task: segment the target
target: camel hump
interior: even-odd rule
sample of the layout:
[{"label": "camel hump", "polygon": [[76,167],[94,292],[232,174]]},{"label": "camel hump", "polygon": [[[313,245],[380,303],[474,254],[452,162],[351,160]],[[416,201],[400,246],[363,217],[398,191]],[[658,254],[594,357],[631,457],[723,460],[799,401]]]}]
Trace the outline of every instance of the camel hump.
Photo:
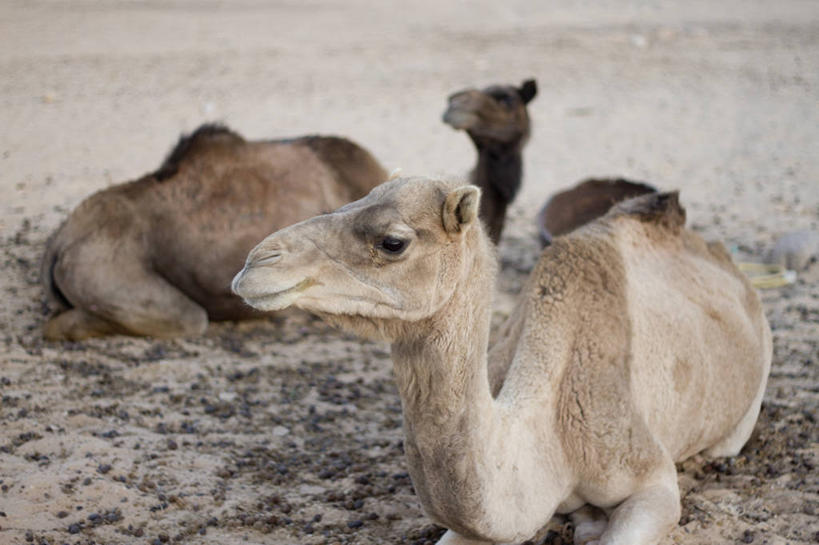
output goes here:
[{"label": "camel hump", "polygon": [[195,152],[202,149],[205,145],[214,143],[231,144],[243,143],[244,139],[226,126],[219,124],[203,124],[190,134],[181,135],[176,145],[166,157],[159,169],[153,175],[158,181],[162,181],[175,175],[181,162]]},{"label": "camel hump", "polygon": [[389,174],[368,150],[354,142],[342,137],[330,136],[306,136],[296,141],[306,146],[326,165],[334,171],[340,183],[351,190],[353,200],[363,197],[374,187],[387,180]]},{"label": "camel hump", "polygon": [[676,232],[684,226],[686,218],[686,213],[679,201],[679,191],[665,192],[652,193],[623,201],[617,204],[611,211],[611,215],[615,217],[622,216],[628,216],[645,223],[652,223]]}]

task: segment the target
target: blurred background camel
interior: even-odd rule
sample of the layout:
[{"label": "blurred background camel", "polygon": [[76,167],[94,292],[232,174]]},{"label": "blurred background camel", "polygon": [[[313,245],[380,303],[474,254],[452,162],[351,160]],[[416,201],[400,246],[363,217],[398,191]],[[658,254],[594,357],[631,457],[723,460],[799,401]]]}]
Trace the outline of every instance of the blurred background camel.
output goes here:
[{"label": "blurred background camel", "polygon": [[248,141],[225,127],[205,124],[190,135],[183,136],[158,170],[134,181],[102,190],[80,204],[47,243],[41,274],[47,293],[61,310],[44,325],[46,338],[75,340],[115,333],[161,337],[202,334],[209,320],[236,320],[260,315],[230,292],[230,280],[242,266],[246,253],[267,233],[360,198],[386,179],[387,173],[367,150],[344,138],[316,136],[270,141]]}]

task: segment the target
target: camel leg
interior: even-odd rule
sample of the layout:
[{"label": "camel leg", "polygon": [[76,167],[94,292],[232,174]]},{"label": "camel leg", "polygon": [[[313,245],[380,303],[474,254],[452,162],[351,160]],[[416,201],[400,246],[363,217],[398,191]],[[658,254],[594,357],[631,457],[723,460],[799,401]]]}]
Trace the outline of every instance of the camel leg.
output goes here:
[{"label": "camel leg", "polygon": [[657,480],[630,496],[610,514],[608,526],[599,539],[599,545],[652,545],[658,543],[677,523],[681,513],[679,490],[673,464],[671,471],[665,472],[662,480]]},{"label": "camel leg", "polygon": [[165,338],[202,335],[207,327],[208,319],[206,310],[159,277],[155,277],[157,281],[152,283],[152,291],[141,293],[139,298],[127,307],[117,309],[114,313],[116,321],[124,326],[128,333],[135,335]]},{"label": "camel leg", "polygon": [[590,505],[586,505],[571,513],[570,517],[574,526],[574,545],[584,545],[596,542],[606,530],[608,522],[606,515],[603,511]]},{"label": "camel leg", "polygon": [[121,264],[115,276],[100,275],[98,270],[80,271],[72,270],[70,275],[61,276],[61,270],[55,270],[55,279],[66,297],[76,307],[51,319],[46,325],[44,335],[50,339],[80,340],[85,338],[116,333],[122,333],[140,336],[171,337],[202,334],[207,326],[207,314],[205,310],[160,276],[137,265]]},{"label": "camel leg", "polygon": [[124,332],[122,328],[118,328],[116,324],[78,308],[74,308],[63,312],[49,319],[44,326],[44,337],[49,340],[65,340],[74,341]]}]

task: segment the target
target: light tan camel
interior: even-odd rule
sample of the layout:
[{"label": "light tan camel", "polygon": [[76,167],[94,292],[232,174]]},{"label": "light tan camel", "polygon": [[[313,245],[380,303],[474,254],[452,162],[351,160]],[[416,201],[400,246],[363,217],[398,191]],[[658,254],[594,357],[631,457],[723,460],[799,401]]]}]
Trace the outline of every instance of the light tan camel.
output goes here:
[{"label": "light tan camel", "polygon": [[46,323],[44,333],[48,339],[78,339],[116,333],[163,337],[202,334],[209,320],[242,319],[260,315],[230,292],[230,281],[243,264],[248,251],[271,231],[334,209],[365,195],[388,175],[367,150],[343,138],[312,136],[287,140],[250,142],[222,126],[206,125],[181,139],[159,170],[137,180],[100,191],[83,201],[49,240],[42,265],[42,277],[47,293],[62,309]]},{"label": "light tan camel", "polygon": [[684,227],[684,214],[674,193],[653,194],[621,203],[603,218],[554,241],[543,253],[522,293],[518,309],[503,326],[502,340],[487,353],[496,263],[493,247],[476,220],[480,189],[421,178],[402,178],[380,185],[365,198],[268,236],[249,255],[245,267],[233,280],[233,290],[254,307],[267,311],[294,305],[365,336],[389,339],[404,413],[405,447],[414,487],[429,517],[450,529],[438,543],[465,544],[518,541],[530,538],[556,513],[574,513],[577,543],[640,545],[658,542],[677,522],[681,510],[674,462],[701,451],[713,456],[735,455],[748,439],[758,414],[771,359],[771,335],[757,296],[720,244],[708,244]]},{"label": "light tan camel", "polygon": [[481,90],[468,89],[452,94],[448,100],[448,107],[443,116],[443,121],[456,129],[466,131],[476,148],[478,155],[476,166],[470,174],[470,182],[482,189],[480,216],[492,241],[497,244],[502,233],[507,209],[520,189],[523,172],[522,151],[530,136],[530,122],[526,106],[537,94],[536,80],[525,80],[520,87],[509,85],[492,85]]}]

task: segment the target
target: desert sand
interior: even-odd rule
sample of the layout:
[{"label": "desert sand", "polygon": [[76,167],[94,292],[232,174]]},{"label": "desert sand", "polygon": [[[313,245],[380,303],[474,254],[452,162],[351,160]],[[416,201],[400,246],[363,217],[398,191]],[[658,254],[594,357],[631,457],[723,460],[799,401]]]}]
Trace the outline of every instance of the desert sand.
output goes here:
[{"label": "desert sand", "polygon": [[[742,261],[761,261],[780,234],[819,227],[819,8],[814,0],[761,1],[441,2],[191,0],[114,2],[10,0],[0,4],[0,489],[0,543],[269,543],[432,543],[441,532],[422,512],[406,472],[402,450],[401,412],[386,344],[357,341],[299,312],[254,322],[212,324],[203,337],[166,340],[114,337],[74,343],[44,343],[40,329],[49,313],[37,275],[45,240],[75,206],[92,192],[155,169],[180,134],[209,121],[222,121],[249,138],[273,138],[315,133],[347,135],[370,149],[388,169],[400,167],[404,173],[466,177],[475,157],[469,140],[440,122],[448,93],[467,87],[537,78],[541,90],[530,106],[534,132],[525,153],[525,181],[499,248],[502,269],[495,305],[499,323],[539,253],[534,217],[548,195],[589,176],[618,175],[681,191],[690,226],[709,239],[721,239]],[[814,261],[795,284],[761,293],[774,335],[774,363],[759,422],[749,443],[736,458],[711,460],[697,456],[679,465],[683,518],[662,544],[795,544],[819,542],[819,265]],[[563,544],[571,540],[571,524],[556,517],[536,543]]]}]

